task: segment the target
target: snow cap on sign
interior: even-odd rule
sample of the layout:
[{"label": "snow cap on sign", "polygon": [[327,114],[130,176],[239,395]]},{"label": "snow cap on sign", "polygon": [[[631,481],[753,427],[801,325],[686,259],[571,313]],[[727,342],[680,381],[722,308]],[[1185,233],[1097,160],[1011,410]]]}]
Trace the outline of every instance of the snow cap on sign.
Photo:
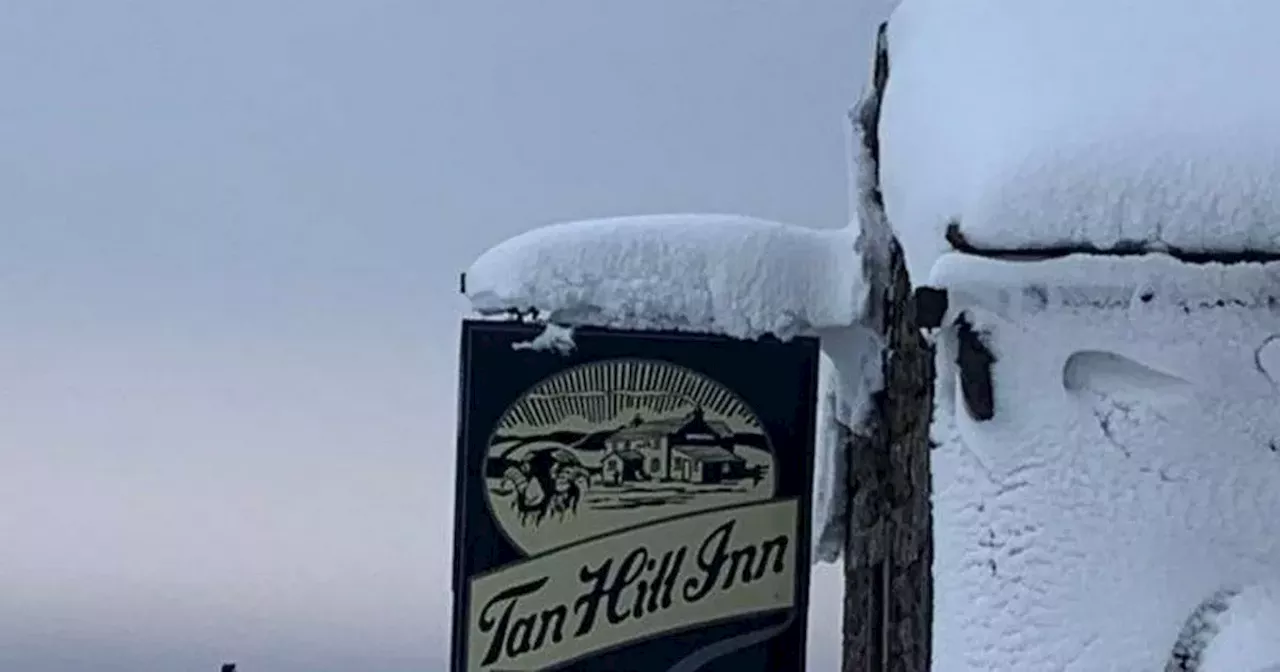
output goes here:
[{"label": "snow cap on sign", "polygon": [[572,324],[695,331],[750,338],[771,334],[785,339],[817,329],[853,325],[860,319],[867,295],[858,245],[858,227],[817,231],[743,216],[723,215],[672,214],[568,222],[539,228],[500,243],[480,256],[466,273],[466,292],[474,310],[483,314],[535,310],[551,321]]}]

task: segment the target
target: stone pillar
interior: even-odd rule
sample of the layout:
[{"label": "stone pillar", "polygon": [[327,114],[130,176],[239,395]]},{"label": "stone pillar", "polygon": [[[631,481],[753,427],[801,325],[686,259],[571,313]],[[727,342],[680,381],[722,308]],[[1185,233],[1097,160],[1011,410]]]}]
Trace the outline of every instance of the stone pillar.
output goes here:
[{"label": "stone pillar", "polygon": [[873,411],[865,424],[849,436],[849,534],[846,548],[845,585],[844,672],[922,672],[930,669],[932,614],[932,522],[930,496],[930,427],[934,373],[933,349],[922,336],[911,309],[910,286],[900,249],[893,245],[889,267],[892,279],[883,296],[886,351],[884,356],[885,388],[873,398]]},{"label": "stone pillar", "polygon": [[930,492],[930,432],[934,378],[934,350],[921,333],[913,305],[911,284],[902,251],[885,219],[878,177],[879,142],[877,133],[882,95],[890,73],[884,25],[880,29],[868,93],[850,115],[860,146],[856,148],[858,207],[871,288],[871,319],[886,346],[883,358],[884,389],[875,395],[869,417],[849,434],[847,537],[845,559],[845,610],[843,634],[843,672],[924,672],[930,668],[932,619],[932,522]]}]

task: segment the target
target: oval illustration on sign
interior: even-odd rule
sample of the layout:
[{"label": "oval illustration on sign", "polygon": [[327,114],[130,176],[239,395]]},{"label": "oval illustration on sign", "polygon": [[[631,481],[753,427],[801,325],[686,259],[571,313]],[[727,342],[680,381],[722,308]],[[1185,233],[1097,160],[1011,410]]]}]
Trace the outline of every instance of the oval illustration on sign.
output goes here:
[{"label": "oval illustration on sign", "polygon": [[591,363],[558,373],[536,384],[506,410],[490,440],[485,470],[487,499],[493,515],[510,540],[527,555],[535,555],[593,537],[686,514],[770,499],[775,493],[774,461],[769,441],[755,413],[724,385],[684,367],[660,361],[621,359]]}]

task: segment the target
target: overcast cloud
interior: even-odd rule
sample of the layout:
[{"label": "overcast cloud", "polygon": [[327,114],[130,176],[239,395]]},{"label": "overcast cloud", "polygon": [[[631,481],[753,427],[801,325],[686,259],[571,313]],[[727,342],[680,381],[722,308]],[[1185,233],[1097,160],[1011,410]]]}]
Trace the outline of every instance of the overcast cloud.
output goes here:
[{"label": "overcast cloud", "polygon": [[[0,669],[26,672],[215,670],[222,660],[237,660],[245,672],[443,670],[447,643],[457,324],[466,307],[455,293],[457,273],[487,246],[544,222],[602,215],[676,211],[734,212],[819,227],[841,226],[845,216],[844,112],[863,84],[870,35],[883,8],[871,0],[818,0],[803,3],[748,0],[293,0],[7,0],[0,7],[0,416]],[[826,590],[815,601],[819,661],[836,652],[838,575],[825,571]]]}]

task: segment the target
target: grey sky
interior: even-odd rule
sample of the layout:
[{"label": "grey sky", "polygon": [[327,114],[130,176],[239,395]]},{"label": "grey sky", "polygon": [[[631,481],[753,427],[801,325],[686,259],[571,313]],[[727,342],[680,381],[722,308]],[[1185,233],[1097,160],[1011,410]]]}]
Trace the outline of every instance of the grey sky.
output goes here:
[{"label": "grey sky", "polygon": [[591,216],[667,211],[728,211],[827,228],[845,218],[844,110],[862,86],[869,37],[884,7],[872,0],[748,1],[293,0],[11,0],[0,4],[0,314],[0,670],[213,670],[222,658],[239,660],[246,671],[440,670],[447,633],[457,322],[465,307],[455,293],[457,272],[492,243],[543,222]]}]

